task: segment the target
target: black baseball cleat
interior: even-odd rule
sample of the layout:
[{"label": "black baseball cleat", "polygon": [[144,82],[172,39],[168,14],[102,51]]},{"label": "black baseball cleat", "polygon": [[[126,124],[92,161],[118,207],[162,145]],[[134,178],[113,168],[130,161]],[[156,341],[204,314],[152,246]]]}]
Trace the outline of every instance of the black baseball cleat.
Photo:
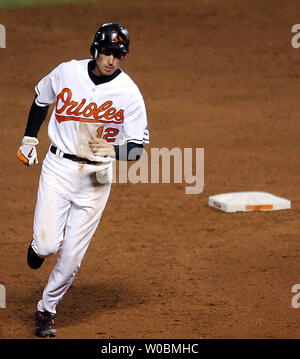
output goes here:
[{"label": "black baseball cleat", "polygon": [[56,330],[54,320],[55,315],[49,312],[45,311],[46,312],[36,311],[35,315],[36,325],[36,332],[35,332],[38,337],[55,337],[56,335]]},{"label": "black baseball cleat", "polygon": [[36,269],[40,268],[44,261],[44,258],[39,257],[35,252],[31,246],[31,244],[28,249],[27,256],[27,262],[30,268],[35,269]]}]

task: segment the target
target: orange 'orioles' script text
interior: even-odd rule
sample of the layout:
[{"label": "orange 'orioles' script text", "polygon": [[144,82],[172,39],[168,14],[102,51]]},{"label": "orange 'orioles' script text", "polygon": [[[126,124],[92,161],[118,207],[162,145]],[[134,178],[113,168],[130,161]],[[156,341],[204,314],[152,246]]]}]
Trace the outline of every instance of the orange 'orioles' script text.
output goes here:
[{"label": "orange 'orioles' script text", "polygon": [[[66,121],[75,121],[95,123],[113,123],[118,124],[123,123],[124,119],[124,110],[121,109],[117,111],[116,108],[112,107],[113,101],[107,101],[102,104],[98,107],[96,103],[93,102],[86,104],[86,99],[82,99],[80,103],[72,100],[72,91],[68,88],[64,88],[57,97],[56,108],[56,118],[59,123]],[[65,115],[61,115],[64,111],[65,111]]]}]

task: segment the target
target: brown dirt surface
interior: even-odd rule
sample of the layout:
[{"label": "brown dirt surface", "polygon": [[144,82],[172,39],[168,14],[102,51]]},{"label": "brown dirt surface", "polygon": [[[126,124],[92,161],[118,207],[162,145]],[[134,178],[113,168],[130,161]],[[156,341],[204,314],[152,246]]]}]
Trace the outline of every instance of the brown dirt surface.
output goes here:
[{"label": "brown dirt surface", "polygon": [[[185,184],[114,184],[109,201],[101,221],[72,286],[59,305],[56,321],[59,338],[299,338],[300,309],[291,308],[292,286],[299,282],[300,264],[299,230],[300,225],[299,122],[300,104],[298,92],[300,72],[300,50],[291,46],[291,26],[299,22],[299,2],[288,0],[219,1],[215,0],[165,0],[145,1],[118,0],[56,6],[0,9],[0,22],[7,27],[7,49],[0,49],[1,191],[0,283],[6,287],[6,308],[0,309],[0,338],[34,338],[33,313],[57,256],[50,257],[38,271],[27,268],[26,257],[27,249],[32,237],[32,223],[41,163],[49,145],[46,123],[39,133],[39,165],[28,169],[17,160],[16,152],[21,142],[36,83],[62,61],[87,58],[93,35],[100,24],[112,20],[128,27],[131,37],[131,53],[125,60],[124,69],[138,85],[145,99],[152,143],[146,148],[205,148],[205,188],[200,195],[185,195]],[[208,207],[208,197],[213,194],[249,190],[266,191],[292,200],[292,210],[246,213],[225,213]]]}]

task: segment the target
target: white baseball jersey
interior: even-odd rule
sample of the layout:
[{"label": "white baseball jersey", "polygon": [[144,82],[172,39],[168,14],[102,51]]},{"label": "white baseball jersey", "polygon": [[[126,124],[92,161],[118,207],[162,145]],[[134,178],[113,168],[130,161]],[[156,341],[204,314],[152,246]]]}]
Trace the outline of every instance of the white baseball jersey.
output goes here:
[{"label": "white baseball jersey", "polygon": [[127,74],[123,71],[111,81],[97,85],[90,79],[88,72],[88,64],[90,60],[72,60],[61,64],[41,80],[35,88],[37,94],[36,105],[43,106],[57,102],[51,116],[48,128],[48,134],[51,141],[58,149],[66,153],[91,160],[99,160],[99,156],[94,156],[88,145],[89,140],[93,137],[103,138],[113,145],[121,145],[130,141],[139,144],[149,143],[149,136],[147,126],[147,119],[145,106],[143,98],[137,86]]}]

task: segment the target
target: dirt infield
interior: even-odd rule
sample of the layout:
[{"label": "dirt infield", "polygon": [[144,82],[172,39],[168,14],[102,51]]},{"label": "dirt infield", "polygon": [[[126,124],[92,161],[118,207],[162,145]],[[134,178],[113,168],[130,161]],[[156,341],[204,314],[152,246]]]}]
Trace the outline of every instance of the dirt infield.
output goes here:
[{"label": "dirt infield", "polygon": [[[39,133],[39,165],[29,169],[19,162],[16,155],[24,130],[36,83],[61,61],[87,58],[93,34],[101,23],[112,20],[127,25],[132,39],[131,52],[123,66],[140,87],[146,102],[152,147],[205,148],[205,185],[203,193],[196,195],[185,195],[185,184],[114,184],[109,201],[98,228],[71,288],[58,306],[57,322],[58,338],[299,338],[300,309],[291,308],[292,286],[300,281],[300,255],[299,236],[300,224],[299,123],[300,103],[299,98],[300,50],[291,47],[291,26],[299,22],[299,3],[289,0],[222,1],[210,0],[119,1],[59,6],[0,9],[0,22],[7,27],[7,49],[0,49],[1,191],[0,283],[6,287],[6,308],[0,309],[0,338],[34,338],[33,313],[57,256],[47,259],[41,269],[34,271],[27,268],[26,251],[32,237],[32,222],[41,163],[49,145],[46,123]],[[262,190],[290,199],[293,209],[286,211],[229,214],[207,207],[209,195],[240,190]]]}]

